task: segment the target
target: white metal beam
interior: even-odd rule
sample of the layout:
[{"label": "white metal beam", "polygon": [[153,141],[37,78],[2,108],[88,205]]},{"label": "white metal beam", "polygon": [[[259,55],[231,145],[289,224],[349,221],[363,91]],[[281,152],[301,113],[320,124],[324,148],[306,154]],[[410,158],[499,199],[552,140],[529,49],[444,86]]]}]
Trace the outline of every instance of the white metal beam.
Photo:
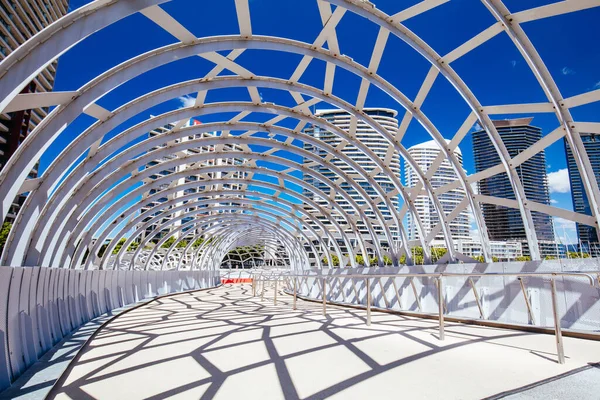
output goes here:
[{"label": "white metal beam", "polygon": [[252,35],[252,30],[250,14],[249,5],[249,0],[235,0],[236,12],[240,31],[240,35],[246,38],[250,38]]},{"label": "white metal beam", "polygon": [[101,121],[107,120],[112,114],[110,111],[95,103],[92,103],[83,109],[83,113],[84,113],[97,119]]},{"label": "white metal beam", "polygon": [[561,1],[547,5],[519,12],[508,16],[507,18],[513,22],[518,23],[522,23],[541,19],[564,14],[586,9],[600,6],[597,0],[572,0],[568,1]]},{"label": "white metal beam", "polygon": [[391,16],[391,22],[395,24],[400,23],[425,12],[449,1],[450,0],[425,0],[412,6]]},{"label": "white metal beam", "polygon": [[68,92],[45,92],[20,94],[13,99],[7,106],[4,112],[7,113],[24,110],[28,110],[53,106],[65,103],[71,100],[78,95],[78,91],[72,91]]},{"label": "white metal beam", "polygon": [[197,39],[195,35],[194,35],[169,14],[156,4],[143,10],[140,13],[155,23],[183,43],[190,43]]}]

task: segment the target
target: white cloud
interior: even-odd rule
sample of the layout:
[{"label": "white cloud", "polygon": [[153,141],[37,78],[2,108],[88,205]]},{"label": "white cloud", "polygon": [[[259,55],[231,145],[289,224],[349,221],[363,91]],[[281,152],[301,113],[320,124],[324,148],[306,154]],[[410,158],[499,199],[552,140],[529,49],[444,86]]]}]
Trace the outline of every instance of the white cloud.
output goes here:
[{"label": "white cloud", "polygon": [[554,172],[548,173],[548,179],[549,189],[551,193],[570,193],[570,187],[568,171],[566,168]]},{"label": "white cloud", "polygon": [[595,87],[596,89],[600,88],[600,81],[599,81],[594,85],[594,89]]},{"label": "white cloud", "polygon": [[511,64],[513,68],[516,67],[517,63],[517,61],[515,60],[513,60],[512,59]]},{"label": "white cloud", "polygon": [[179,102],[180,100],[181,106],[180,108],[184,108],[193,107],[195,104],[196,98],[190,95],[188,95],[184,96],[178,97]]},{"label": "white cloud", "polygon": [[567,67],[563,67],[561,71],[563,75],[574,75],[575,73],[576,72],[572,69]]},{"label": "white cloud", "polygon": [[554,199],[551,199],[550,202],[552,204],[558,204],[558,201]]}]

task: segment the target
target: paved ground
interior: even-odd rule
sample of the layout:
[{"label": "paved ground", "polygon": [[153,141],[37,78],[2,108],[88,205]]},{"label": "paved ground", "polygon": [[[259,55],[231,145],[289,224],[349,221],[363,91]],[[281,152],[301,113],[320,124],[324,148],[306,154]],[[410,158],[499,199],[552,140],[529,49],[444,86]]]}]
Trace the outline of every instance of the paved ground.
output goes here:
[{"label": "paved ground", "polygon": [[98,329],[102,324],[109,320],[112,316],[117,315],[132,307],[127,305],[126,307],[113,310],[109,313],[96,318],[71,332],[50,350],[46,353],[22,375],[7,389],[0,393],[0,400],[41,400],[45,399],[52,387],[66,369],[71,361],[76,355],[86,342]]},{"label": "paved ground", "polygon": [[[216,289],[166,298],[118,317],[93,340],[56,395],[56,399],[239,399],[320,399],[324,398],[347,399],[480,399],[524,387],[600,360],[600,342],[565,338],[567,364],[556,364],[554,336],[447,323],[445,342],[437,340],[437,322],[377,313],[373,313],[373,325],[365,326],[365,311],[329,307],[327,317],[321,315],[321,304],[298,301],[298,311],[291,311],[291,297],[280,295],[274,307],[271,291],[266,294],[264,302],[251,297],[251,286],[236,284]],[[526,398],[529,387],[505,395]],[[567,390],[560,398],[570,398]]]}]

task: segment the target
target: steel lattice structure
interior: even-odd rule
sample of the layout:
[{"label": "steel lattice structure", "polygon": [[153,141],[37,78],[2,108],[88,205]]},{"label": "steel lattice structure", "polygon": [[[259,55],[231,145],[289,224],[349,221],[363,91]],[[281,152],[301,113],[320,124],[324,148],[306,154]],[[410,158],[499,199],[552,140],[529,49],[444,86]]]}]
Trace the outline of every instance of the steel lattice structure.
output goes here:
[{"label": "steel lattice structure", "polygon": [[[160,6],[169,0],[97,0],[63,17],[23,44],[0,63],[0,108],[5,112],[56,105],[53,111],[38,125],[0,173],[1,216],[3,221],[15,196],[29,192],[8,239],[0,264],[94,269],[117,268],[157,269],[217,267],[232,248],[241,245],[262,244],[273,253],[285,248],[287,266],[296,269],[333,265],[333,256],[356,268],[359,254],[367,266],[371,255],[382,265],[386,256],[397,266],[401,255],[411,264],[409,241],[402,221],[408,212],[415,219],[426,261],[431,261],[430,238],[443,233],[449,263],[469,259],[455,250],[448,225],[462,210],[469,209],[480,233],[485,261],[493,261],[481,206],[482,202],[520,210],[532,259],[541,259],[531,211],[598,227],[600,215],[600,191],[579,132],[600,133],[600,124],[573,120],[571,109],[600,100],[600,89],[565,99],[521,24],[599,6],[599,0],[562,1],[512,14],[501,0],[481,0],[496,22],[447,54],[438,54],[433,47],[406,27],[403,22],[443,5],[449,0],[426,0],[389,16],[365,0],[316,0],[323,28],[313,42],[254,34],[249,0],[234,0],[240,30],[224,36],[197,37]],[[18,94],[38,73],[83,39],[137,12],[143,15],[177,39],[174,43],[138,55],[101,74],[77,90],[69,92]],[[451,64],[498,35],[505,35],[523,57],[547,98],[542,104],[483,105]],[[565,137],[574,155],[591,208],[591,216],[527,200],[516,168],[561,138]],[[174,61],[196,56],[215,64],[206,75],[149,92],[111,111],[97,104],[98,100],[123,84]],[[431,65],[415,99],[411,99],[377,72],[378,68],[390,37],[400,39]],[[554,113],[557,128],[516,157],[511,158],[492,120],[493,114]],[[435,82],[443,80],[450,84],[471,110],[449,143],[422,108]],[[502,163],[478,174],[466,175],[453,152],[476,122],[487,132]],[[371,22],[379,32],[366,66],[341,53],[335,28],[348,12]],[[355,136],[357,120],[377,132],[390,148],[414,169],[421,183],[409,189],[390,171],[390,161],[379,157]],[[258,76],[236,61],[243,52],[266,51],[295,54],[302,59],[291,76]],[[416,121],[443,150],[430,168],[423,172],[401,142],[411,120]],[[97,121],[80,133],[58,156],[38,179],[27,179],[28,172],[61,132],[83,113]],[[370,86],[386,94],[404,110],[403,120],[394,135],[364,111]],[[516,200],[475,194],[471,184],[500,173],[508,174]],[[195,104],[147,118],[104,141],[105,136],[127,121],[147,114],[153,106],[196,92]],[[347,111],[353,120],[347,132],[314,115],[310,107],[322,103]],[[426,235],[413,203],[417,195],[429,195],[441,222]],[[360,88],[353,102],[334,94],[333,81],[341,69],[360,80]],[[456,184],[434,189],[429,181],[445,158],[451,163],[458,177]],[[437,197],[460,186],[467,195],[454,211],[445,214]],[[209,92],[246,88],[251,101],[232,98],[228,101],[204,102]],[[304,72],[316,61],[326,64],[322,88],[301,82]],[[328,131],[339,137],[342,145],[333,147],[302,132],[308,124]],[[288,92],[297,104],[292,107],[263,101],[258,89]],[[325,200],[339,194],[352,206],[350,213],[331,200],[326,208],[289,186],[293,184]],[[374,174],[340,151],[349,144],[358,148],[377,168]],[[333,176],[324,176],[280,154],[289,151],[332,171]],[[140,213],[144,204],[133,200],[152,189],[156,191],[148,201],[165,197],[170,199]],[[235,117],[185,128],[185,121],[198,116],[217,118],[234,113]],[[128,238],[114,258],[115,241],[100,255],[100,246],[110,236]],[[329,188],[327,193],[307,184],[293,173],[309,174]],[[207,167],[204,163],[217,157],[241,159],[242,163]],[[168,134],[143,139],[145,133],[179,120]],[[356,181],[357,177],[367,182],[381,198],[375,203]],[[153,225],[157,225],[133,253],[127,251],[129,245]],[[373,176],[385,174],[393,184],[394,192],[385,191]],[[193,171],[205,177],[196,183],[173,184]],[[187,149],[213,145],[213,153],[187,154]],[[267,122],[247,122],[246,116],[259,113],[269,115]],[[351,175],[331,163],[332,158],[340,159],[354,171]],[[344,182],[364,200],[360,205],[341,187]],[[310,143],[325,156],[305,151],[297,142]],[[150,161],[170,156],[170,160],[142,170]],[[392,196],[400,196],[404,204],[399,211],[391,203]],[[151,250],[144,246],[163,232],[167,232]],[[200,138],[194,135],[215,131],[223,132],[220,136]],[[374,227],[380,227],[388,246],[382,246]],[[377,204],[385,205],[391,212],[391,219],[383,216]],[[284,119],[297,121],[295,130],[282,126]],[[173,167],[178,172],[162,177],[156,172]],[[174,234],[179,238],[166,249],[160,247]],[[357,234],[359,224],[364,225],[371,237]],[[199,236],[205,238],[202,246],[191,246]],[[198,189],[194,194],[176,195],[186,189]],[[346,221],[345,227],[336,222],[336,215]],[[258,175],[271,177],[271,181],[254,179]],[[224,148],[231,143],[242,150]],[[267,168],[265,161],[281,168]],[[224,173],[217,179],[209,174]]]}]

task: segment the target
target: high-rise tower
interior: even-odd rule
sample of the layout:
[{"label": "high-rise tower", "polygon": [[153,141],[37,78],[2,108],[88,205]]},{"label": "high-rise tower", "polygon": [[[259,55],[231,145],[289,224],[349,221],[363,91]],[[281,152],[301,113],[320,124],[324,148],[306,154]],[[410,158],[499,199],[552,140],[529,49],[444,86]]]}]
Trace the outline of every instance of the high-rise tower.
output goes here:
[{"label": "high-rise tower", "polygon": [[[515,208],[509,208],[499,205],[483,203],[482,210],[489,234],[490,240],[504,241],[509,240],[526,240],[525,230],[520,211]],[[541,139],[542,135],[541,129],[531,125],[532,118],[522,118],[518,119],[493,121],[495,126],[511,158],[515,157]],[[546,165],[545,152],[541,151],[518,166],[516,170],[528,200],[548,205],[550,201]],[[476,172],[484,171],[501,163],[499,155],[485,130],[478,130],[472,133],[474,158]],[[550,215],[532,211],[532,218],[542,254],[554,254],[556,250],[554,239],[553,223]],[[479,193],[482,195],[508,199],[516,199],[510,180],[506,173],[501,173],[479,181]]]},{"label": "high-rise tower", "polygon": [[[356,147],[350,144],[341,147],[342,139],[331,132],[316,126],[308,126],[304,132],[332,146],[341,148],[340,152],[355,161],[367,172],[371,172],[376,169],[375,163]],[[377,132],[362,121],[358,121],[356,127],[356,137],[370,148],[377,156],[383,160],[387,159],[389,143]],[[390,133],[394,134],[398,128],[397,111],[384,108],[365,108],[364,112],[371,117]],[[317,110],[315,116],[322,118],[337,127],[347,132],[351,130],[352,119],[350,114],[342,110],[336,109],[332,110]],[[380,197],[372,186],[363,178],[357,176],[355,180],[371,199],[376,199]],[[374,179],[383,189],[387,193],[392,192],[394,188],[392,181],[382,173],[375,175]],[[338,158],[331,158],[330,163],[352,176],[356,175],[354,169]],[[353,200],[362,207],[365,203],[364,199],[345,182],[341,184],[343,190],[350,194]],[[395,153],[388,160],[391,171],[400,179],[400,167],[399,154]],[[308,183],[328,194],[330,189],[324,184],[305,174],[304,180]],[[335,175],[330,169],[323,165],[311,165],[309,168],[331,178]],[[354,214],[351,205],[338,194],[334,194],[335,202],[341,205],[346,212]],[[378,202],[377,206],[386,220],[392,219],[391,210],[382,202]],[[306,143],[305,149],[325,158],[324,151]],[[311,192],[305,191],[305,195],[312,198],[324,206],[328,206],[328,200],[315,198]],[[384,243],[383,230],[379,225],[374,227],[379,240]],[[368,231],[361,222],[358,226],[361,235],[368,237]],[[398,212],[398,197],[394,196],[390,201]],[[375,218],[375,213],[366,209],[365,214],[370,218]],[[398,235],[397,229],[390,227],[391,235]],[[347,221],[339,220],[340,225],[344,225]],[[330,221],[323,220],[325,225],[330,224]],[[310,160],[304,160],[305,164],[310,164]]]},{"label": "high-rise tower", "polygon": [[[157,172],[144,180],[144,183],[149,183],[155,180],[175,173],[179,173],[189,169],[189,175],[180,178],[175,182],[167,182],[154,189],[145,192],[141,198],[144,203],[148,197],[168,188],[174,184],[178,186],[198,182],[198,187],[192,187],[171,194],[167,197],[162,197],[147,203],[141,209],[141,213],[147,212],[151,208],[171,200],[199,192],[199,187],[204,186],[203,181],[216,179],[229,178],[242,179],[246,177],[246,173],[242,172],[225,173],[220,171],[205,173],[201,167],[226,166],[243,164],[244,160],[238,157],[231,157],[215,157],[192,165],[183,164]],[[219,149],[219,145],[207,145],[190,148],[184,151],[179,155],[171,155],[151,161],[144,168],[153,167],[172,160],[179,156],[188,156],[195,154],[219,151],[221,150],[234,152],[243,150],[238,144],[228,144]],[[149,137],[153,137],[167,134],[174,128],[176,124],[169,124],[149,132]],[[204,132],[181,139],[177,139],[176,142],[219,136],[220,132]],[[227,189],[241,189],[241,184],[224,184],[210,185],[209,190]],[[191,205],[190,208],[177,212],[174,216],[180,216],[185,213],[189,213],[201,207]],[[144,230],[142,238],[151,233],[160,223],[156,222]],[[179,226],[191,221],[194,217],[186,216],[173,226]],[[202,124],[200,122],[192,119],[187,123],[186,127]],[[186,201],[173,204],[172,208],[185,204],[191,201]],[[159,214],[154,214],[144,219],[143,223]],[[155,237],[156,240],[167,232],[163,232]],[[205,205],[200,208],[211,208]],[[205,186],[203,191],[209,191]],[[227,204],[231,204],[230,200]]]},{"label": "high-rise tower", "polygon": [[[582,182],[581,175],[578,169],[574,156],[566,139],[565,138],[564,143],[566,152],[568,169],[574,211],[580,213],[588,215],[592,215],[589,201]],[[593,172],[596,179],[600,178],[600,135],[585,133],[580,133],[580,136],[592,167]],[[578,241],[586,252],[591,253],[595,256],[598,256],[599,241],[597,231],[594,227],[577,223],[577,227]]]},{"label": "high-rise tower", "polygon": [[[38,1],[32,0],[22,0],[18,1],[1,1],[0,6],[0,61],[26,41],[43,29],[68,13],[69,0]],[[0,171],[27,136],[42,120],[48,113],[48,108],[29,109],[0,115]],[[49,92],[53,90],[57,65],[57,61],[54,61],[27,85],[21,93]],[[13,222],[26,197],[25,195],[19,195],[13,203],[6,218],[6,222]],[[38,174],[38,165],[29,173],[29,178],[36,178]]]},{"label": "high-rise tower", "polygon": [[[411,147],[407,150],[424,174],[437,158],[441,151],[437,143],[432,140]],[[414,201],[416,209],[422,222],[424,231],[428,234],[440,221],[433,202],[427,195],[420,195]],[[470,229],[469,212],[466,208],[454,219],[448,224],[453,240],[471,240]],[[446,158],[431,177],[430,182],[434,190],[456,181],[458,177],[450,162]],[[456,207],[466,198],[464,188],[460,187],[437,196],[443,211],[447,215],[453,212]],[[416,173],[405,160],[404,166],[405,184],[410,187],[414,187],[420,182]],[[411,241],[419,239],[419,233],[413,216],[408,214],[408,234]],[[462,167],[462,154],[458,146],[454,153]],[[443,233],[441,232],[434,239],[443,241]]]}]

